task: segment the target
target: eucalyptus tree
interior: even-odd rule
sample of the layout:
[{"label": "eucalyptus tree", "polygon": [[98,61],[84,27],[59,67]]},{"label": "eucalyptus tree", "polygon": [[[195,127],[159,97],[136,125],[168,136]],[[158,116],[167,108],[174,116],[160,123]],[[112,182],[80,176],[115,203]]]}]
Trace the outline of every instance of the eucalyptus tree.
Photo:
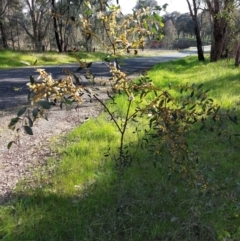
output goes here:
[{"label": "eucalyptus tree", "polygon": [[205,60],[203,50],[202,41],[200,31],[200,27],[198,17],[198,12],[200,4],[200,1],[198,0],[192,0],[191,4],[190,1],[191,0],[186,0],[187,2],[190,14],[191,17],[194,24],[194,29],[197,45],[198,59],[199,61],[203,61]]},{"label": "eucalyptus tree", "polygon": [[236,19],[235,23],[237,27],[234,33],[236,40],[236,50],[235,48],[236,53],[235,60],[235,65],[237,68],[240,64],[240,10],[238,10],[236,14]]},{"label": "eucalyptus tree", "polygon": [[51,7],[49,0],[22,0],[24,7],[24,12],[18,13],[16,13],[14,17],[25,31],[26,33],[31,39],[35,47],[36,51],[41,51],[42,49],[42,45],[43,41],[47,34],[48,27],[49,27],[52,16],[50,11]]},{"label": "eucalyptus tree", "polygon": [[163,21],[166,22],[169,20],[171,20],[174,26],[175,26],[177,18],[181,15],[181,13],[176,11],[173,12],[164,14],[163,17]]},{"label": "eucalyptus tree", "polygon": [[[7,40],[8,48],[11,42],[11,44],[12,50],[15,50],[17,44],[17,48],[20,49],[20,41],[22,38],[22,36],[21,36],[24,30],[19,26],[19,24],[14,17],[15,14],[17,13],[21,13],[23,9],[23,5],[21,1],[19,0],[12,0],[8,6],[6,11],[4,15],[4,31],[0,32],[2,33],[2,39],[3,37]],[[3,43],[4,45],[4,41],[2,41]]]},{"label": "eucalyptus tree", "polygon": [[75,0],[58,0],[60,1],[54,0],[50,0],[51,4],[51,8],[53,19],[53,24],[56,43],[59,52],[62,52],[67,50],[69,37],[70,37],[72,29],[80,9],[84,1],[82,0],[77,1]]},{"label": "eucalyptus tree", "polygon": [[240,63],[240,9],[235,9],[234,13],[232,14],[231,21],[229,21],[227,32],[227,35],[224,46],[228,51],[227,50],[228,56],[226,57],[235,57],[235,66],[237,66],[238,67]]},{"label": "eucalyptus tree", "polygon": [[212,18],[213,26],[213,38],[211,52],[211,56],[210,58],[212,62],[217,61],[221,58],[222,53],[224,49],[224,45],[227,35],[227,31],[229,27],[229,24],[232,18],[233,18],[233,14],[235,10],[239,5],[240,1],[238,0],[204,0],[207,6],[207,8]]},{"label": "eucalyptus tree", "polygon": [[164,37],[162,41],[163,46],[167,49],[170,49],[172,47],[173,43],[176,38],[176,30],[171,19],[170,19],[166,21],[164,25]]},{"label": "eucalyptus tree", "polygon": [[104,9],[104,11],[107,10],[109,0],[57,0],[50,0],[52,7],[53,24],[55,37],[57,46],[60,53],[61,52],[66,51],[69,44],[69,42],[81,43],[85,48],[88,52],[92,49],[91,44],[92,46],[92,38],[83,34],[81,40],[75,38],[76,33],[80,28],[80,18],[88,18],[96,29],[94,29],[102,34],[100,23],[102,21],[97,21],[97,17],[98,13]]},{"label": "eucalyptus tree", "polygon": [[3,48],[6,49],[8,48],[7,36],[6,31],[7,27],[6,29],[6,15],[9,5],[13,3],[14,2],[16,1],[12,0],[14,1],[6,0],[1,0],[0,3],[0,30],[2,45]]},{"label": "eucalyptus tree", "polygon": [[154,9],[158,4],[159,3],[155,0],[141,0],[137,1],[137,2],[134,8],[135,10],[149,7],[150,9]]},{"label": "eucalyptus tree", "polygon": [[194,35],[194,25],[193,21],[191,17],[188,13],[184,13],[177,17],[175,23],[175,27],[177,31],[178,40],[182,32],[183,38],[184,38],[186,34],[193,35]]}]

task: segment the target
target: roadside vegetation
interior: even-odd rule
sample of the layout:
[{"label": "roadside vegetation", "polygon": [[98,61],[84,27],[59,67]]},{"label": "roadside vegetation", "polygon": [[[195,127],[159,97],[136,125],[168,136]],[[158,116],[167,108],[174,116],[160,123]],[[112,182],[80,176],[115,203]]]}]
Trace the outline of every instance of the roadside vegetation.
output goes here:
[{"label": "roadside vegetation", "polygon": [[[109,54],[102,52],[89,52],[79,51],[75,53],[71,52],[61,53],[48,51],[39,53],[34,52],[30,51],[22,51],[0,50],[0,69],[12,68],[21,67],[27,67],[26,63],[33,65],[35,62],[35,66],[47,66],[51,65],[72,64],[76,64],[76,56],[82,60],[82,61],[91,62],[104,60]],[[149,50],[147,49],[143,51],[139,50],[137,55],[134,55],[134,57],[157,56],[168,54],[174,51],[157,50],[159,51],[153,50]],[[119,57],[119,59],[133,58],[133,55],[126,54],[126,55]]]},{"label": "roadside vegetation", "polygon": [[[159,11],[166,10],[167,4],[159,6],[155,3],[151,6],[147,7],[136,4],[133,13],[120,17],[119,4],[109,6],[101,1],[84,1],[84,7],[78,6],[76,13],[71,14],[70,3],[63,6],[53,0],[40,6],[36,0],[27,6],[30,13],[36,13],[35,6],[39,6],[39,11],[43,11],[51,7],[52,15],[42,14],[44,20],[32,25],[34,36],[26,29],[35,49],[39,52],[45,48],[43,41],[47,34],[47,26],[43,28],[43,23],[50,24],[51,20],[55,38],[52,38],[61,53],[77,43],[88,51],[95,51],[96,42],[104,48],[110,57],[102,57],[110,72],[108,96],[110,100],[106,103],[86,85],[82,85],[78,74],[67,70],[67,76],[57,80],[41,68],[37,69],[40,77],[36,80],[30,75],[28,99],[32,105],[22,107],[10,121],[8,127],[16,133],[16,138],[7,145],[8,149],[19,143],[21,131],[33,136],[32,128],[40,117],[47,119],[46,112],[54,106],[59,107],[82,104],[87,94],[90,101],[94,100],[101,104],[104,110],[98,118],[90,119],[57,142],[50,143],[55,154],[31,178],[22,181],[11,196],[0,206],[0,239],[10,241],[19,240],[112,240],[155,241],[159,240],[238,241],[240,237],[240,195],[238,162],[240,133],[238,124],[239,106],[239,70],[234,65],[230,57],[235,57],[235,65],[239,65],[239,41],[235,37],[237,20],[231,30],[229,20],[235,18],[234,11],[238,9],[234,2],[222,4],[232,10],[224,16],[218,16],[223,9],[215,9],[209,1],[205,1],[209,12],[213,21],[213,31],[206,34],[214,38],[210,57],[211,63],[204,59],[197,10],[196,1],[192,1],[193,10],[188,0],[191,20],[188,15],[175,17],[174,15],[162,17]],[[174,21],[187,23],[186,19],[195,22],[185,30],[193,29],[196,35],[199,62],[193,57],[157,65],[145,75],[131,81],[119,67],[118,56],[129,54],[136,54],[147,45],[151,48],[160,48],[159,41],[163,41],[166,49],[181,48],[172,44],[176,36]],[[96,78],[89,69],[92,63],[82,56],[74,55],[79,65],[78,71],[85,69],[85,78],[98,88],[97,84],[106,86],[106,81],[95,82]],[[41,65],[38,59],[43,60],[43,64],[55,63],[55,58],[53,53],[52,56],[40,55],[35,59],[16,59],[20,62],[27,61],[34,65]],[[226,44],[235,48],[230,55],[221,47],[226,37],[233,40]],[[7,38],[3,36],[3,48],[8,49]],[[22,27],[26,27],[23,16],[22,21],[16,20]],[[223,33],[219,35],[226,27],[230,30],[227,36]],[[30,14],[32,23],[36,23],[35,14]],[[77,28],[81,34],[81,40],[74,33]],[[178,29],[178,40],[181,34],[186,31]],[[23,10],[24,6],[20,6],[19,13]],[[63,9],[68,15],[62,15]],[[70,42],[70,37],[75,40]]]},{"label": "roadside vegetation", "polygon": [[[240,202],[239,139],[240,129],[237,119],[230,119],[221,133],[213,130],[207,130],[201,126],[194,126],[188,138],[189,149],[196,154],[191,164],[195,169],[196,179],[187,179],[188,173],[172,171],[168,155],[157,158],[150,152],[143,148],[134,153],[140,139],[144,139],[144,133],[133,135],[138,129],[139,122],[129,123],[126,137],[129,150],[135,157],[124,170],[121,180],[121,202],[119,206],[119,183],[117,170],[114,161],[119,152],[119,131],[104,111],[97,119],[89,120],[68,134],[62,141],[62,145],[52,143],[56,155],[48,160],[46,167],[38,171],[34,177],[19,184],[13,198],[0,207],[0,239],[5,241],[26,240],[47,240],[51,241],[68,240],[122,240],[131,241],[182,240],[186,241],[199,240],[223,241],[227,240],[240,241]],[[239,106],[240,70],[234,67],[232,60],[222,60],[216,63],[204,62],[198,62],[196,57],[189,57],[181,60],[158,64],[147,73],[155,85],[163,87],[168,91],[175,86],[186,84],[200,86],[208,91],[208,95],[225,110],[234,111],[239,115]],[[117,111],[110,101],[107,106],[121,117],[122,113],[126,113],[127,107],[124,103],[124,94],[115,97],[117,104]],[[179,93],[173,91],[173,95],[177,98]],[[154,145],[158,144],[156,139]]]},{"label": "roadside vegetation", "polygon": [[[45,52],[39,53],[28,51],[13,51],[7,50],[3,51],[4,50],[0,51],[0,69],[9,68],[21,67],[25,67],[27,62],[31,65],[36,64],[34,65],[41,66],[51,65],[68,64],[72,64],[76,63],[76,59],[75,55],[71,52],[64,53],[52,52]],[[77,56],[83,60],[81,61],[95,61],[100,60],[106,57],[106,53],[92,52],[76,52]]]}]

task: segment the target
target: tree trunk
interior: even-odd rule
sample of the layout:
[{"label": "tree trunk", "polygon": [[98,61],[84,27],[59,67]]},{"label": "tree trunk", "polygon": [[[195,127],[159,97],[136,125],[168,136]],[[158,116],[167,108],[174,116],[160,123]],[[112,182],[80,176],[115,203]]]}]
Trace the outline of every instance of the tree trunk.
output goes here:
[{"label": "tree trunk", "polygon": [[15,50],[15,44],[13,32],[12,26],[11,29],[10,33],[12,45],[12,49]]},{"label": "tree trunk", "polygon": [[55,38],[58,49],[58,50],[60,53],[64,51],[63,50],[59,35],[57,27],[57,21],[55,17],[53,17],[54,29]]},{"label": "tree trunk", "polygon": [[240,42],[238,42],[236,53],[235,60],[235,66],[238,67],[239,67],[240,63]]},{"label": "tree trunk", "polygon": [[40,40],[34,40],[34,42],[35,48],[37,52],[42,52],[42,41]]},{"label": "tree trunk", "polygon": [[7,37],[6,36],[5,27],[2,21],[0,21],[0,27],[1,39],[2,41],[3,49],[8,49]]},{"label": "tree trunk", "polygon": [[226,0],[222,1],[218,0],[210,1],[212,0],[205,0],[206,3],[211,16],[213,21],[213,28],[212,43],[211,56],[210,58],[211,62],[215,62],[221,59],[222,51],[223,53],[224,44],[227,34],[227,28],[229,23],[229,19],[231,19],[231,16],[236,8],[236,5],[234,5],[234,0]]},{"label": "tree trunk", "polygon": [[58,30],[57,19],[55,15],[56,13],[54,9],[55,9],[55,0],[52,0],[52,6],[53,22],[54,30],[55,38],[58,49],[58,50],[60,53],[63,52],[63,48],[60,38]]},{"label": "tree trunk", "polygon": [[197,43],[198,59],[200,61],[205,61],[203,50],[201,37],[199,24],[198,19],[198,15],[197,13],[198,9],[197,7],[196,0],[192,0],[193,6],[193,10],[189,1],[190,0],[187,0],[187,2],[189,9],[191,17],[194,23],[194,30]]},{"label": "tree trunk", "polygon": [[213,43],[212,47],[211,56],[210,58],[211,62],[215,62],[221,59],[221,56],[223,51],[224,43],[226,35],[226,30],[227,26],[225,20],[222,20],[215,18],[213,24]]},{"label": "tree trunk", "polygon": [[16,22],[17,28],[17,40],[18,46],[18,50],[20,50],[20,40],[19,27],[18,22]]},{"label": "tree trunk", "polygon": [[205,61],[203,49],[202,42],[200,34],[200,30],[198,26],[195,26],[195,32],[197,44],[198,58],[199,61]]}]

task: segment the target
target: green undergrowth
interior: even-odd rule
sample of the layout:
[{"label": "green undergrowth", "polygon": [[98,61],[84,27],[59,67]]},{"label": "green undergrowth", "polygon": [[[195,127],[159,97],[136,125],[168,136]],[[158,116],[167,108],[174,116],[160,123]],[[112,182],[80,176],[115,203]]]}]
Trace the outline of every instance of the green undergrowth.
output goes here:
[{"label": "green undergrowth", "polygon": [[[194,161],[195,165],[196,179],[189,182],[186,173],[171,172],[168,162],[164,159],[154,160],[152,154],[141,148],[134,152],[138,146],[138,140],[144,138],[144,131],[140,131],[136,136],[136,128],[144,124],[146,120],[141,123],[132,123],[127,129],[126,143],[131,144],[131,150],[135,155],[135,160],[125,170],[122,177],[121,196],[121,204],[117,206],[117,198],[119,194],[119,189],[114,159],[117,155],[120,135],[105,112],[98,118],[87,121],[67,135],[62,141],[62,145],[54,146],[56,157],[49,159],[48,164],[44,170],[39,170],[36,177],[21,183],[18,187],[12,199],[0,206],[0,240],[9,241],[44,240],[51,241],[82,240],[91,241],[95,240],[148,241],[171,240],[190,241],[194,240],[205,241],[215,241],[240,241],[240,200],[239,139],[233,138],[226,134],[219,135],[205,130],[200,131],[199,126],[193,127],[189,134],[189,151],[198,152],[198,159]],[[150,78],[158,85],[168,89],[171,81],[171,88],[186,83],[199,85],[203,83],[205,89],[211,89],[208,94],[223,108],[235,108],[239,115],[240,70],[234,67],[232,62],[224,60],[217,63],[199,63],[194,56],[180,60],[156,65],[149,73]],[[116,99],[119,108],[112,104],[108,104],[109,108],[118,112],[119,117],[123,116],[127,108],[123,101],[126,97],[122,95]],[[226,128],[233,133],[240,134],[239,126],[230,121]],[[172,91],[172,95],[177,95],[178,91]]]}]

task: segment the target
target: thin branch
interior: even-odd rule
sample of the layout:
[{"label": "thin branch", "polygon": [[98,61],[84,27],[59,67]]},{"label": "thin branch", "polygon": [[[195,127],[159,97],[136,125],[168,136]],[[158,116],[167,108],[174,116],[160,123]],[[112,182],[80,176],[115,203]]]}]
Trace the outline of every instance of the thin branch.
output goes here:
[{"label": "thin branch", "polygon": [[98,99],[96,100],[100,102],[99,103],[103,106],[110,116],[114,122],[117,127],[119,132],[122,134],[122,132],[121,128],[117,122],[109,109],[104,103],[103,101],[99,99],[96,95],[93,95],[95,99]]}]

